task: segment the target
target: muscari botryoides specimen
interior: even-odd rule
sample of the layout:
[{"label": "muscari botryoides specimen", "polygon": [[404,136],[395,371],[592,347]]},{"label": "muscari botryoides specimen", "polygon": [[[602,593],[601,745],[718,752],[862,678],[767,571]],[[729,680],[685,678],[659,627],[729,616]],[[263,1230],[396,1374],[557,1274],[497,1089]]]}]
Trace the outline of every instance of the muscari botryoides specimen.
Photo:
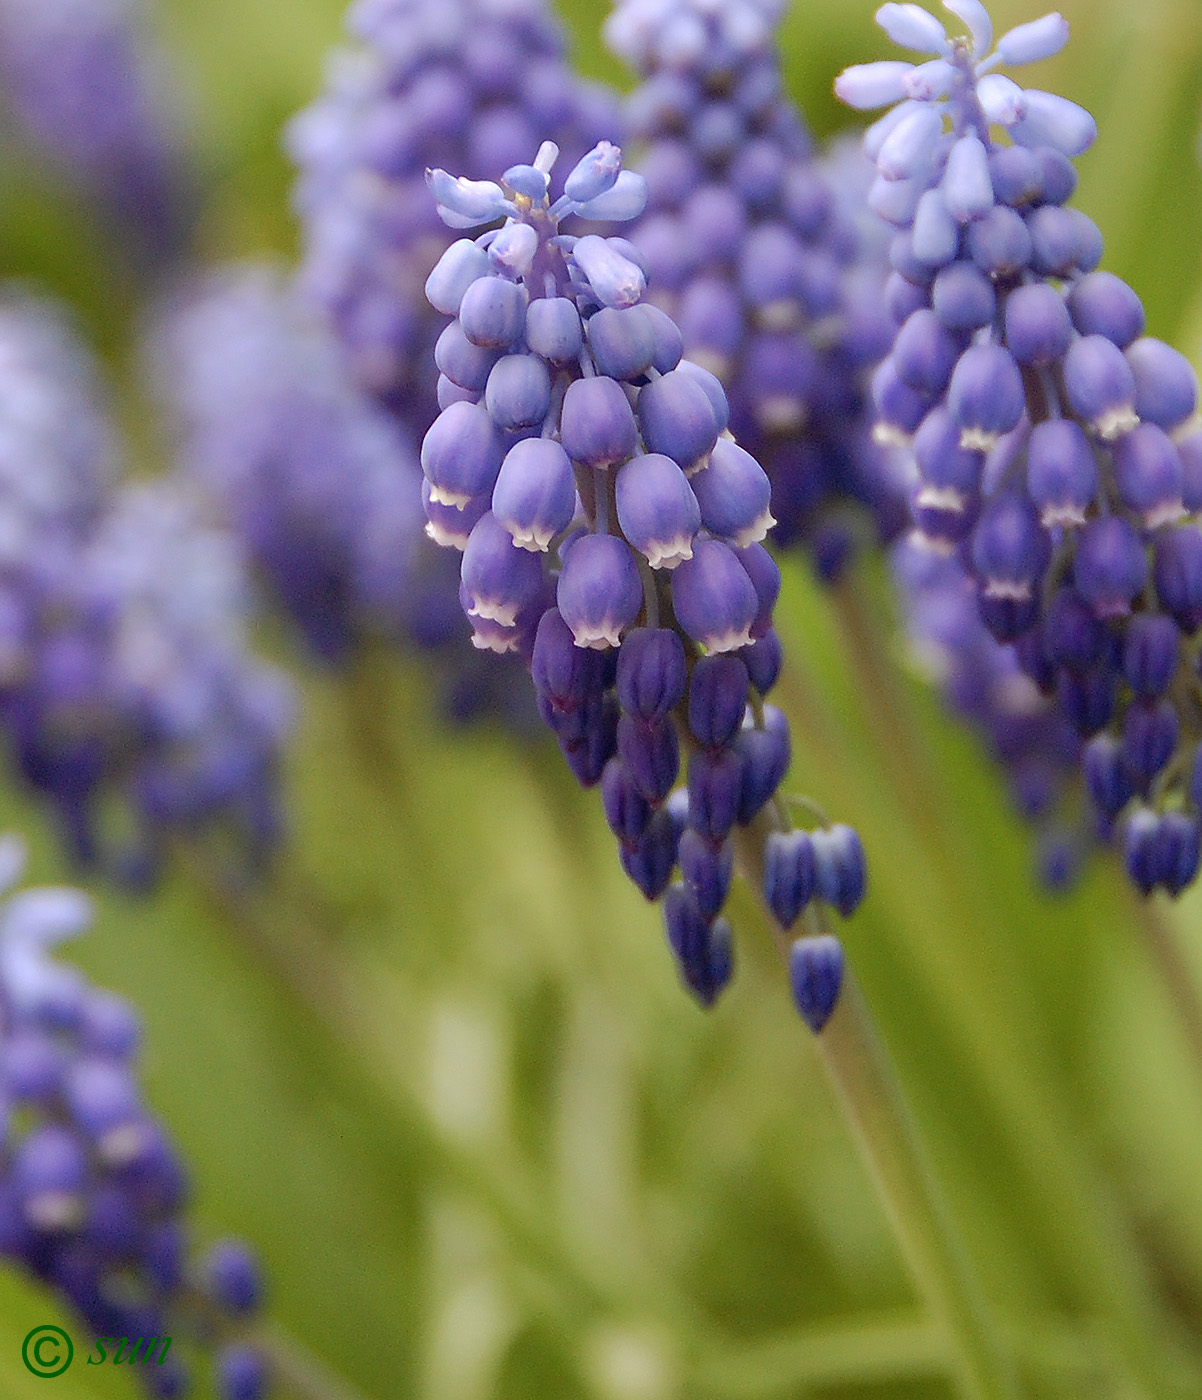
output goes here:
[{"label": "muscari botryoides specimen", "polygon": [[1072,160],[1093,142],[1096,126],[1087,111],[1060,96],[1020,86],[997,70],[1050,56],[1067,42],[1068,24],[1055,12],[993,39],[988,13],[977,0],[947,3],[969,33],[949,36],[941,21],[914,4],[885,4],[876,19],[894,42],[928,56],[923,62],[885,61],[848,68],[836,82],[836,92],[855,107],[890,107],[864,138],[878,171],[869,204],[895,225],[888,299],[900,328],[873,384],[883,436],[910,446],[920,475],[912,503],[920,540],[956,558],[974,582],[982,621],[1083,740],[1081,760],[1087,794],[1076,817],[1081,840],[1120,838],[1130,878],[1141,891],[1181,892],[1198,873],[1202,791],[1198,655],[1202,608],[1202,436],[1194,371],[1180,353],[1145,333],[1144,309],[1131,287],[1098,267],[1104,250],[1097,225],[1069,204],[1077,180]]},{"label": "muscari botryoides specimen", "polygon": [[[449,320],[438,342],[440,414],[422,443],[424,491],[433,537],[463,550],[461,596],[478,647],[528,658],[542,712],[579,782],[597,785],[627,873],[649,899],[662,899],[667,933],[685,982],[704,1005],[714,1001],[731,974],[730,930],[722,913],[739,844],[774,917],[783,930],[824,902],[850,915],[864,894],[865,868],[859,837],[845,824],[795,831],[777,791],[790,762],[789,733],[784,714],[764,700],[780,673],[781,649],[771,623],[781,575],[761,542],[773,522],[765,471],[728,433],[729,407],[722,386],[710,372],[682,357],[682,335],[667,313],[643,301],[647,273],[638,250],[625,238],[560,233],[562,219],[574,213],[594,223],[635,218],[645,207],[645,181],[621,167],[621,151],[603,141],[570,171],[559,199],[548,192],[557,148],[544,142],[533,163],[509,167],[499,184],[428,171],[430,189],[446,222],[459,230],[504,224],[452,244],[428,277],[427,294]],[[795,998],[812,1025],[821,1026],[838,995],[837,944],[830,938],[799,939],[793,965]],[[688,784],[677,788],[684,748]]]}]

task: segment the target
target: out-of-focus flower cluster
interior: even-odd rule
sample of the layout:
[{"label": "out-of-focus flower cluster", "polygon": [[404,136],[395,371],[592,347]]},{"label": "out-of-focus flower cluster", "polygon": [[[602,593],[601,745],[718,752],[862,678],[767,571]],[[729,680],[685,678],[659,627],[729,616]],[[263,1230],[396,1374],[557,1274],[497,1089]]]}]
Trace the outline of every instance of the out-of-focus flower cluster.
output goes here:
[{"label": "out-of-focus flower cluster", "polygon": [[8,835],[0,842],[0,972],[0,1256],[42,1280],[82,1319],[90,1333],[126,1350],[149,1394],[169,1400],[193,1393],[185,1357],[189,1345],[213,1350],[220,1400],[259,1400],[267,1391],[267,1362],[248,1338],[247,1327],[259,1307],[262,1288],[257,1263],[243,1245],[230,1241],[217,1244],[201,1259],[190,1259],[186,1169],[176,1148],[141,1096],[138,1063],[142,1030],[135,1009],[118,996],[93,987],[78,971],[52,958],[51,949],[90,926],[90,902],[75,889],[36,888],[9,893],[25,862],[21,844]]}]

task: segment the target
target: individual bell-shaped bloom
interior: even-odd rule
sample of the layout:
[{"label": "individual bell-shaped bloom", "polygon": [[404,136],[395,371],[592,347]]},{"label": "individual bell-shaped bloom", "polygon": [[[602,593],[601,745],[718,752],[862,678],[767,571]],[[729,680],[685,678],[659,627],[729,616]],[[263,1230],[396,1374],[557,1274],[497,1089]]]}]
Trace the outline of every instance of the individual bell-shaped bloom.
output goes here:
[{"label": "individual bell-shaped bloom", "polygon": [[698,380],[679,366],[650,383],[640,391],[637,405],[638,421],[647,450],[668,455],[687,472],[694,468],[713,448],[720,430],[709,396]]},{"label": "individual bell-shaped bloom", "polygon": [[1170,614],[1185,633],[1194,634],[1202,624],[1202,532],[1196,526],[1187,525],[1162,531],[1157,537],[1154,554],[1154,580],[1157,596],[1162,607]]},{"label": "individual bell-shaped bloom", "polygon": [[1106,516],[1092,519],[1081,530],[1073,560],[1073,580],[1078,591],[1089,603],[1099,618],[1112,618],[1128,615],[1133,601],[1143,589],[1148,577],[1147,553],[1135,528],[1122,516]]},{"label": "individual bell-shaped bloom", "polygon": [[853,912],[864,898],[867,876],[864,852],[857,832],[845,823],[815,830],[811,835],[815,865],[815,891],[818,897],[831,904],[846,918]]},{"label": "individual bell-shaped bloom", "polygon": [[831,934],[798,938],[791,947],[789,963],[790,987],[798,1012],[814,1034],[820,1033],[837,1006],[844,973],[844,956],[841,944]]},{"label": "individual bell-shaped bloom", "polygon": [[557,587],[557,604],[560,612],[570,628],[577,646],[597,649],[618,646],[623,632],[634,624],[642,608],[643,592],[637,565],[629,547],[624,540],[611,535],[588,534],[574,541],[566,551]]},{"label": "individual bell-shaped bloom", "polygon": [[474,497],[491,494],[505,453],[502,438],[485,408],[477,404],[455,403],[443,411],[431,426],[422,442],[421,461],[424,476],[431,486],[431,499],[445,505],[463,507]]},{"label": "individual bell-shaped bloom", "polygon": [[1086,335],[1073,342],[1065,356],[1063,369],[1066,398],[1071,409],[1102,441],[1113,441],[1136,426],[1135,400],[1136,392],[1135,376],[1125,356],[1112,341],[1101,335]]},{"label": "individual bell-shaped bloom", "polygon": [[638,431],[633,411],[622,384],[605,376],[594,376],[570,382],[565,394],[560,415],[560,433],[562,443],[572,461],[586,466],[611,467],[628,459],[638,451]]},{"label": "individual bell-shaped bloom", "polygon": [[1139,517],[1145,529],[1154,530],[1164,525],[1174,523],[1184,515],[1182,463],[1177,448],[1165,431],[1152,422],[1142,422],[1116,442],[1113,448],[1114,478],[1120,500],[1127,509]]},{"label": "individual bell-shaped bloom", "polygon": [[961,355],[951,376],[947,400],[949,411],[961,430],[961,445],[967,448],[987,450],[1019,423],[1025,409],[1025,393],[1020,371],[1012,355],[1003,347],[992,344],[972,345]]},{"label": "individual bell-shaped bloom", "polygon": [[618,654],[616,680],[618,698],[625,713],[638,718],[648,725],[664,721],[684,696],[687,682],[687,672],[684,647],[677,633],[670,628],[638,628],[628,633]]},{"label": "individual bell-shaped bloom", "polygon": [[764,894],[773,915],[783,929],[790,929],[815,894],[815,858],[810,833],[796,830],[788,832],[773,832],[767,838],[764,849]]},{"label": "individual bell-shaped bloom", "polygon": [[692,557],[695,538],[702,522],[701,511],[694,491],[680,466],[662,453],[651,452],[634,456],[621,467],[617,476],[615,492],[619,524],[628,541],[645,557],[652,568],[674,570],[684,561]]},{"label": "individual bell-shaped bloom", "polygon": [[734,551],[721,541],[700,538],[694,546],[692,557],[674,571],[672,582],[673,604],[677,620],[688,635],[712,652],[732,651],[751,643],[750,632],[758,611],[758,600],[754,586]]},{"label": "individual bell-shaped bloom", "polygon": [[1099,476],[1095,455],[1081,427],[1070,418],[1041,422],[1032,429],[1027,448],[1027,483],[1029,495],[1040,512],[1041,523],[1046,527],[1083,525],[1098,492]]},{"label": "individual bell-shaped bloom", "polygon": [[576,487],[571,461],[559,443],[549,438],[530,438],[520,441],[510,448],[502,462],[492,494],[492,510],[498,521],[509,531],[517,545],[530,551],[546,551],[553,539],[569,527],[576,512]]},{"label": "individual bell-shaped bloom", "polygon": [[541,591],[543,580],[542,566],[536,555],[516,545],[508,529],[490,511],[483,515],[472,531],[463,555],[461,574],[463,588],[469,600],[468,617],[494,622],[506,629],[517,625],[519,613],[530,605]]}]

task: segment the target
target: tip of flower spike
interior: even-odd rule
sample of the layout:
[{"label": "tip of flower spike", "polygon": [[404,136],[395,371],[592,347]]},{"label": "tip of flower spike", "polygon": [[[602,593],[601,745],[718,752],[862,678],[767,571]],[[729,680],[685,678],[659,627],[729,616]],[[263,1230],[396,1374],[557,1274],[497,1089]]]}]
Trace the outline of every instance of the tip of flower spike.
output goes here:
[{"label": "tip of flower spike", "polygon": [[798,938],[792,946],[789,963],[790,985],[795,1005],[802,1018],[815,1035],[821,1032],[837,1005],[843,979],[844,955],[840,942],[832,934]]}]

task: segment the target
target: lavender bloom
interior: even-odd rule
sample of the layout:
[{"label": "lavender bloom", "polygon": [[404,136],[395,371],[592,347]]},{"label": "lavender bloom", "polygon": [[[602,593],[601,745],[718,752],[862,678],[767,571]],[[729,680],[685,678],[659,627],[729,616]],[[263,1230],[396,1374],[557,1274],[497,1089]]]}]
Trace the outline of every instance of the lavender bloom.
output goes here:
[{"label": "lavender bloom", "polygon": [[[445,519],[458,512],[466,517],[460,594],[478,648],[528,659],[541,712],[579,782],[597,786],[625,870],[648,899],[663,899],[665,927],[683,982],[704,1006],[712,1005],[732,973],[731,932],[722,914],[742,831],[762,864],[764,842],[792,826],[777,791],[790,763],[790,741],[785,717],[763,699],[779,674],[779,646],[770,627],[781,575],[761,542],[772,523],[767,475],[728,432],[729,405],[717,378],[680,355],[681,339],[669,317],[641,301],[646,278],[639,253],[626,239],[559,232],[567,214],[638,216],[646,196],[641,179],[621,170],[619,151],[604,141],[576,165],[564,194],[552,201],[549,179],[558,151],[545,141],[532,165],[513,165],[496,185],[428,171],[429,186],[447,222],[463,230],[507,213],[504,227],[453,243],[429,276],[431,299],[454,317],[440,341],[442,373],[466,392],[446,406],[427,433],[421,450],[429,512],[448,544],[460,541]],[[790,877],[775,862],[764,896],[782,926],[825,903],[849,916],[865,892],[863,853],[850,827],[812,834],[823,855],[822,882],[793,890],[787,914],[770,891]]]},{"label": "lavender bloom", "polygon": [[32,5],[26,0],[0,0],[0,88],[6,110],[25,138],[74,181],[120,230],[123,244],[154,260],[179,252],[192,216],[179,121],[169,102],[169,77],[165,57],[152,47],[141,0],[50,0]]},{"label": "lavender bloom", "polygon": [[[349,26],[358,47],[335,56],[325,94],[294,120],[289,131],[289,148],[301,171],[296,198],[306,240],[300,281],[305,294],[329,318],[356,380],[420,435],[444,403],[437,403],[431,353],[443,321],[426,304],[422,285],[451,240],[425,187],[426,167],[499,171],[525,160],[548,131],[573,163],[600,139],[618,136],[616,102],[602,90],[575,78],[564,61],[564,35],[542,0],[452,0],[432,7],[423,0],[360,0],[350,10]],[[495,215],[487,190],[478,191],[467,216],[485,221]]]},{"label": "lavender bloom", "polygon": [[[0,1255],[50,1288],[80,1319],[93,1336],[129,1338],[153,1364],[138,1369],[149,1395],[183,1397],[193,1392],[184,1357],[201,1348],[225,1348],[234,1337],[258,1364],[265,1394],[266,1361],[245,1337],[245,1325],[257,1312],[262,1289],[257,1261],[241,1243],[224,1240],[198,1261],[189,1260],[187,1167],[141,1095],[138,1068],[141,1028],[137,1012],[122,998],[91,986],[77,970],[53,959],[51,949],[90,926],[91,902],[75,889],[36,888],[9,893],[25,862],[20,841],[0,836],[0,973]],[[223,1400],[252,1393],[225,1385]]]},{"label": "lavender bloom", "polygon": [[630,139],[642,143],[640,166],[648,181],[649,208],[629,236],[645,255],[654,302],[678,322],[685,355],[717,376],[729,396],[732,431],[770,475],[777,543],[804,542],[823,578],[836,576],[858,542],[890,539],[905,523],[905,493],[892,452],[872,441],[867,371],[887,350],[892,327],[883,296],[886,246],[855,205],[868,163],[845,150],[819,161],[799,113],[783,94],[775,34],[785,7],[776,0],[717,6],[696,0],[619,0],[604,29],[610,46],[639,72],[644,82],[627,101]]},{"label": "lavender bloom", "polygon": [[[937,594],[975,592],[980,618],[999,647],[994,655],[961,616],[944,647],[964,708],[987,733],[998,728],[997,675],[1016,668],[1039,692],[1039,722],[1015,726],[1002,761],[1022,774],[1022,804],[1035,815],[1084,807],[1075,845],[1121,833],[1129,872],[1140,891],[1180,892],[1197,874],[1197,806],[1187,780],[1202,732],[1188,686],[1202,614],[1202,538],[1187,463],[1197,434],[1197,379],[1182,355],[1143,334],[1144,314],[1136,294],[1112,274],[1096,271],[1103,247],[1095,224],[1068,204],[1077,179],[1071,162],[1096,135],[1090,114],[1063,97],[1020,87],[997,71],[1000,64],[1031,62],[1057,51],[1068,38],[1065,20],[1055,13],[1003,35],[992,50],[989,17],[976,0],[964,0],[954,11],[969,23],[970,36],[948,38],[939,22],[913,6],[884,6],[877,20],[897,42],[937,56],[922,65],[887,62],[849,68],[836,82],[836,92],[855,107],[896,104],[864,137],[879,174],[868,202],[893,223],[894,301],[908,313],[879,372],[877,404],[885,433],[911,445],[919,478],[912,502],[919,541],[950,558]],[[1062,880],[1066,864],[1057,856],[1048,870]],[[1049,739],[1057,761],[1040,758]],[[1079,742],[1064,742],[1066,724]]]}]

